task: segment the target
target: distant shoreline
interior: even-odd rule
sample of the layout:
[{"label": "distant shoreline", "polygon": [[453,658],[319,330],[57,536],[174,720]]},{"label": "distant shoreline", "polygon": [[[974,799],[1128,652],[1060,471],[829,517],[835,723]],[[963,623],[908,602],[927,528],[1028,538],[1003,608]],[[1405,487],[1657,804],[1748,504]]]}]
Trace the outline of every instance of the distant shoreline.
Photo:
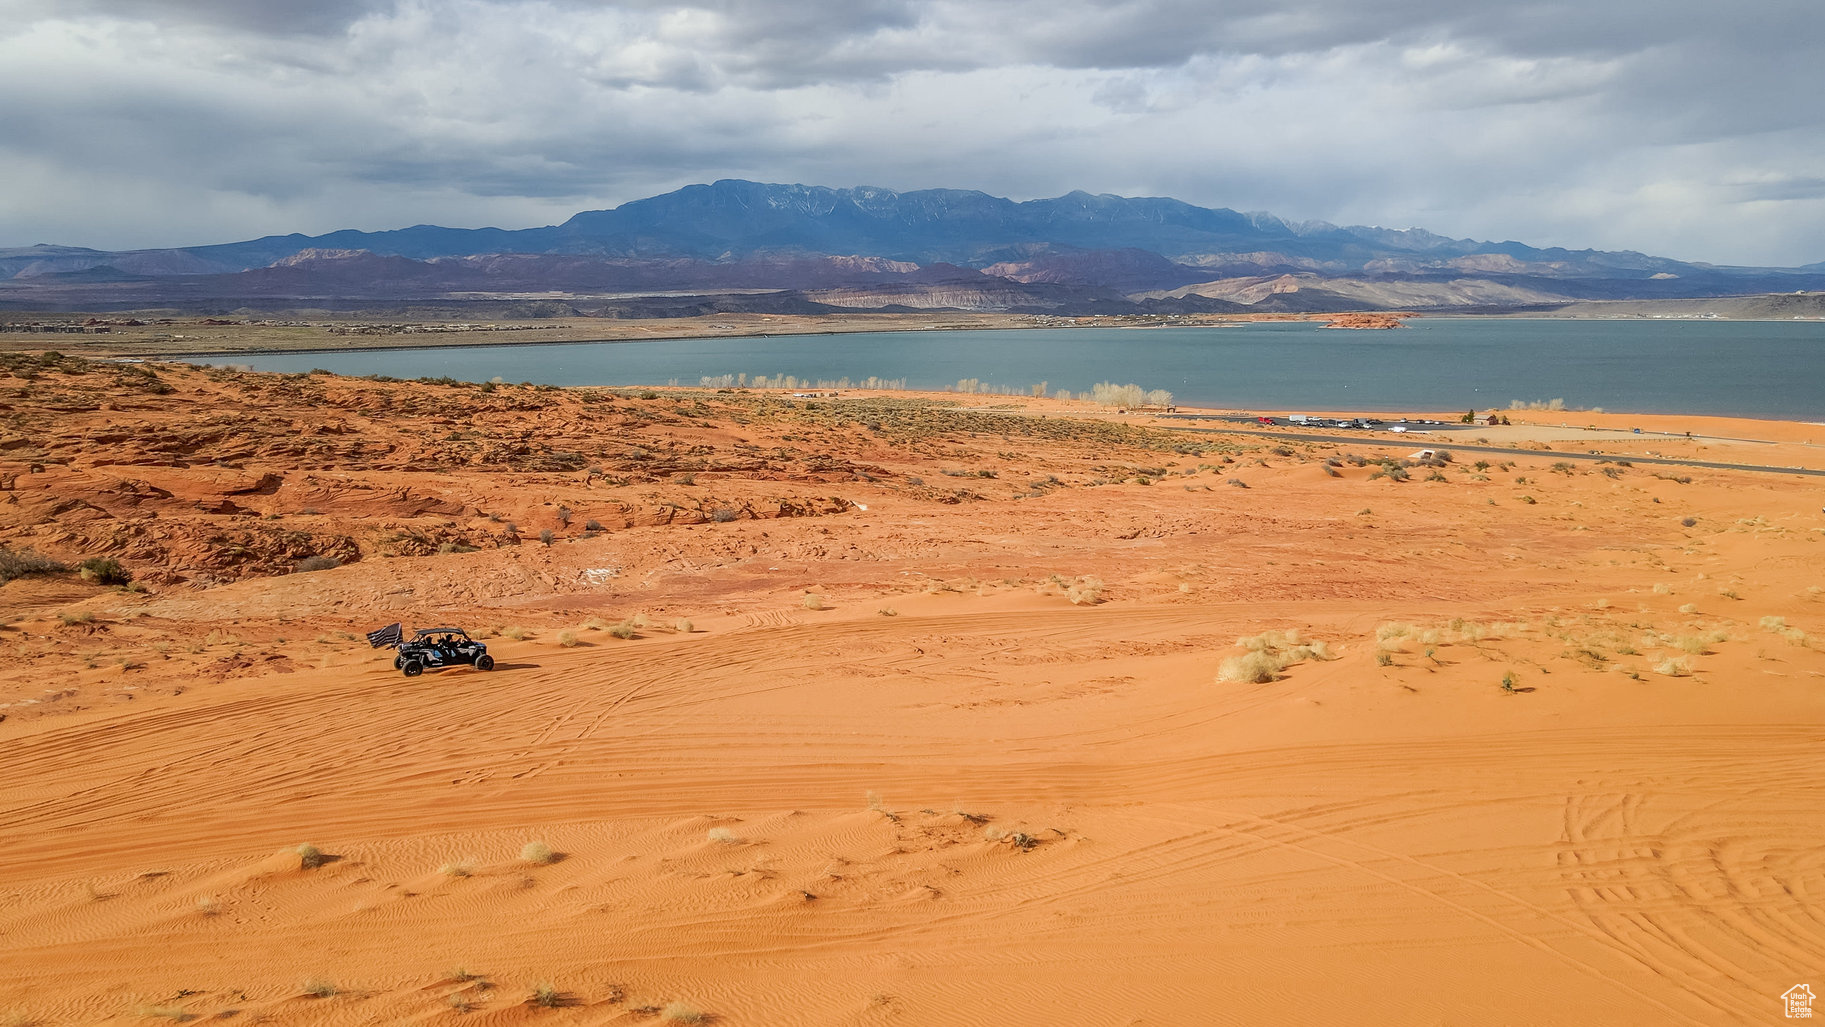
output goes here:
[{"label": "distant shoreline", "polygon": [[[145,359],[176,360],[243,355],[301,354],[359,352],[393,352],[464,347],[495,348],[595,345],[670,341],[685,342],[726,339],[763,339],[829,335],[972,331],[1019,331],[1045,329],[1124,329],[1191,328],[1236,329],[1262,324],[1319,322],[1324,316],[1157,324],[1018,324],[874,326],[817,326],[744,332],[715,332],[662,335],[544,339],[500,338],[498,332],[486,338],[464,338],[465,333],[426,333],[421,341],[399,341],[389,336],[353,337],[361,340],[338,346],[231,348],[162,353]],[[1407,326],[1407,320],[1519,320],[1568,323],[1619,322],[1660,323],[1725,322],[1743,324],[1825,324],[1825,319],[1664,317],[1644,316],[1583,316],[1511,314],[1402,314],[1397,325],[1380,326],[1324,325],[1324,329],[1375,334]]]},{"label": "distant shoreline", "polygon": [[[875,333],[1030,330],[1035,329],[1236,328],[1259,323],[1331,322],[1361,316],[1404,319],[1417,316],[1409,313],[1309,314],[1102,315],[1075,317],[1049,315],[947,312],[940,314],[713,315],[688,318],[618,319],[568,318],[548,328],[501,320],[502,328],[358,333],[325,337],[331,327],[467,326],[477,322],[437,318],[316,318],[260,324],[204,324],[202,317],[170,318],[101,334],[0,332],[0,351],[54,350],[91,357],[177,360],[245,355],[404,351],[439,348],[601,344],[633,342],[744,339]],[[76,322],[87,314],[39,320]]]},{"label": "distant shoreline", "polygon": [[[678,318],[617,319],[567,318],[548,326],[534,322],[501,320],[493,330],[477,322],[440,318],[308,318],[208,325],[203,317],[160,318],[105,333],[65,332],[0,332],[0,352],[56,350],[94,358],[172,360],[291,354],[406,351],[466,347],[514,347],[730,339],[757,339],[853,334],[1060,329],[1242,328],[1257,324],[1326,322],[1340,330],[1377,332],[1396,327],[1422,327],[1408,322],[1482,320],[1582,323],[1658,323],[1825,324],[1825,318],[1699,316],[1683,314],[1527,312],[1437,313],[1397,312],[1064,316],[1002,313],[761,315],[731,314]],[[34,317],[39,322],[78,324],[90,314]],[[334,327],[383,329],[371,333],[327,334]],[[412,326],[424,326],[422,331],[393,330]]]}]

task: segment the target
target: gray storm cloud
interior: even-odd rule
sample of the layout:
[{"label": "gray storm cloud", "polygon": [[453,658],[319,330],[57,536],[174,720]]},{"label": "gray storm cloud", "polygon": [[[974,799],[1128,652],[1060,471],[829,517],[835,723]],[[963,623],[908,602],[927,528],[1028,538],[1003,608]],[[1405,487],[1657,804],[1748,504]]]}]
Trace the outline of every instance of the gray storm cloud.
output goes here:
[{"label": "gray storm cloud", "polygon": [[1825,80],[1825,36],[1810,3],[1616,0],[1472,5],[1421,0],[1321,0],[1270,7],[1204,0],[882,0],[672,3],[492,0],[295,3],[218,0],[0,0],[0,246],[46,241],[112,247],[195,244],[279,232],[439,224],[527,227],[693,182],[725,177],[898,188],[963,187],[1023,198],[1082,188],[1322,219],[1554,245],[1628,248],[1717,263],[1797,264],[1825,259],[1825,140],[1815,99]]}]

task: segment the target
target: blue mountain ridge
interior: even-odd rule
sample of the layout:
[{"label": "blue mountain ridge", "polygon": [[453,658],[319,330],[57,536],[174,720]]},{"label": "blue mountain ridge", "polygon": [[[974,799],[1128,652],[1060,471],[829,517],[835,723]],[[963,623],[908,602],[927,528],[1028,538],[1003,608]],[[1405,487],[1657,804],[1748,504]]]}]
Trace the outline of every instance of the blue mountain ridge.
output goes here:
[{"label": "blue mountain ridge", "polygon": [[[561,224],[525,229],[462,229],[428,225],[374,232],[347,229],[314,236],[291,234],[223,244],[113,252],[48,244],[0,251],[0,307],[13,309],[266,308],[352,304],[378,305],[543,292],[581,297],[617,294],[722,296],[683,303],[679,310],[771,305],[770,309],[937,307],[1047,311],[1158,311],[1541,308],[1581,299],[1661,299],[1825,289],[1825,263],[1802,269],[1717,267],[1624,251],[1575,250],[1445,237],[1425,230],[1290,222],[1275,215],[1196,206],[1172,198],[1075,193],[1021,202],[972,190],[855,188],[770,184],[730,179],[576,214]],[[600,299],[565,309],[609,311]],[[774,299],[730,298],[760,290]]]},{"label": "blue mountain ridge", "polygon": [[[187,266],[151,274],[236,271],[266,266],[308,250],[360,250],[419,259],[503,253],[595,255],[604,257],[738,260],[760,255],[829,254],[876,256],[920,263],[944,262],[972,266],[1026,258],[1043,249],[1144,250],[1181,262],[1216,264],[1229,255],[1270,253],[1290,263],[1334,272],[1358,270],[1374,260],[1432,260],[1495,254],[1530,263],[1567,265],[1562,273],[1601,268],[1609,275],[1676,273],[1700,266],[1638,253],[1532,247],[1521,243],[1446,238],[1421,229],[1398,230],[1311,222],[1295,225],[1273,215],[1203,207],[1162,197],[1125,197],[1076,191],[1054,198],[1016,201],[970,190],[938,189],[897,192],[886,189],[767,184],[729,179],[577,214],[560,225],[523,229],[457,229],[428,225],[381,231],[342,230],[315,236],[293,234],[220,244],[125,252],[188,257]],[[0,276],[12,277],[36,260],[50,270],[77,270],[84,259],[130,270],[149,261],[120,260],[121,253],[54,247],[0,250]]]}]

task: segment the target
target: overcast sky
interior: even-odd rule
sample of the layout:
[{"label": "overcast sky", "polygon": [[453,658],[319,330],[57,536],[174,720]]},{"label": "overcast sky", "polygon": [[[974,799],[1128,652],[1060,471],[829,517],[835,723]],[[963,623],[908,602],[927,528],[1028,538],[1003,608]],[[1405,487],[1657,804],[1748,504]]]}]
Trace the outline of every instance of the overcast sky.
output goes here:
[{"label": "overcast sky", "polygon": [[114,248],[220,242],[280,233],[438,225],[524,228],[718,177],[840,186],[972,188],[1024,200],[1073,190],[1175,197],[1202,205],[1542,245],[1627,249],[1718,263],[1791,265],[1825,260],[1825,13],[1819,0],[1298,0],[1271,3],[1194,0],[711,0],[687,5],[631,0],[0,0],[0,247],[45,242]]}]

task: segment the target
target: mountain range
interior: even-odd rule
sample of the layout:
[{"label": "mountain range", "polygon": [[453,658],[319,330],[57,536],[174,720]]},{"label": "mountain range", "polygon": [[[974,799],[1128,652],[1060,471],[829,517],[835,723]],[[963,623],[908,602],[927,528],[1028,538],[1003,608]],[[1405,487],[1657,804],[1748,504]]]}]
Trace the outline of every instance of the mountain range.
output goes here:
[{"label": "mountain range", "polygon": [[1021,202],[965,190],[844,189],[725,180],[575,215],[561,225],[515,230],[421,226],[389,231],[274,236],[217,245],[117,251],[45,245],[0,250],[0,308],[19,310],[108,310],[170,308],[199,312],[492,306],[526,314],[668,315],[740,310],[969,309],[1060,313],[1541,309],[1591,299],[1672,299],[1825,289],[1825,263],[1798,268],[1719,267],[1621,251],[1575,250],[1449,238],[1419,229],[1348,227],[1196,206],[1176,200],[1076,193]]}]

